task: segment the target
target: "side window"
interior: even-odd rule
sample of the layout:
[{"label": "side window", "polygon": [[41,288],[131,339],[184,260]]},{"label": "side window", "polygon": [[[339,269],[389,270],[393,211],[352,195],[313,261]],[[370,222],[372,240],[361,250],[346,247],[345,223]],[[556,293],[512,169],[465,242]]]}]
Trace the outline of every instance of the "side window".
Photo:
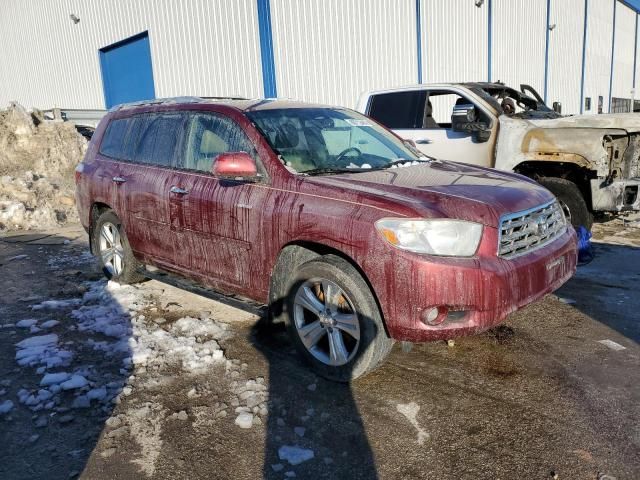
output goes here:
[{"label": "side window", "polygon": [[107,156],[118,159],[127,159],[124,154],[125,142],[129,125],[129,120],[126,118],[111,120],[107,128],[100,146],[100,153]]},{"label": "side window", "polygon": [[422,128],[426,96],[426,91],[404,91],[375,95],[371,98],[368,115],[389,128],[394,129],[417,129]]},{"label": "side window", "polygon": [[[453,110],[456,105],[467,104],[473,104],[475,103],[458,94],[448,91],[433,91],[428,94],[427,106],[425,111],[424,124],[426,129],[437,128],[452,129],[451,120]],[[479,120],[489,124],[490,120],[485,113],[476,107],[479,116]]]},{"label": "side window", "polygon": [[147,115],[138,117],[136,127],[138,131],[138,137],[136,153],[135,157],[137,162],[165,166],[172,166],[173,160],[183,132],[183,122],[184,116],[181,114],[161,114],[157,115]]},{"label": "side window", "polygon": [[213,114],[195,114],[191,116],[185,156],[179,164],[182,168],[210,173],[214,159],[220,154],[226,152],[238,152],[243,151],[249,153],[257,160],[257,154],[252,144],[240,126],[230,119],[221,115]]}]

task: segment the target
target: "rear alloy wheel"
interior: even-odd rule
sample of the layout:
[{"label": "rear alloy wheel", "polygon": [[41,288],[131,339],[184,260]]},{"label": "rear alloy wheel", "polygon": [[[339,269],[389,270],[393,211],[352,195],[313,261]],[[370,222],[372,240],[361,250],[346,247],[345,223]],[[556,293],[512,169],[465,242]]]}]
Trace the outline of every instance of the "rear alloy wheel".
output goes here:
[{"label": "rear alloy wheel", "polygon": [[145,280],[144,276],[139,274],[137,270],[140,266],[134,256],[121,223],[119,219],[112,210],[105,210],[98,218],[93,228],[93,237],[94,253],[98,256],[98,260],[106,277],[110,280],[124,284],[136,283]]},{"label": "rear alloy wheel", "polygon": [[357,270],[348,262],[334,255],[328,255],[309,261],[299,267],[289,289],[285,319],[292,341],[303,356],[319,374],[331,380],[347,382],[372,371],[385,360],[394,342],[386,334],[378,306],[369,287]]},{"label": "rear alloy wheel", "polygon": [[110,276],[115,277],[119,276],[122,272],[124,267],[124,251],[122,245],[120,234],[117,227],[113,224],[109,222],[105,222],[100,229],[99,253],[104,267],[108,272]]}]

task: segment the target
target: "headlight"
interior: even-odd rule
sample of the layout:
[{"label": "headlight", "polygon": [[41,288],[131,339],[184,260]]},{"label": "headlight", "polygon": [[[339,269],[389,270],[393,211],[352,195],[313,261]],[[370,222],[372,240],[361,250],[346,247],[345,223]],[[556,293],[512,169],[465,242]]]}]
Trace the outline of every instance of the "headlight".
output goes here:
[{"label": "headlight", "polygon": [[418,253],[445,256],[469,257],[474,255],[480,242],[483,228],[481,224],[459,220],[439,219],[428,220],[416,219],[386,218],[376,222],[376,227],[385,240],[397,248]]}]

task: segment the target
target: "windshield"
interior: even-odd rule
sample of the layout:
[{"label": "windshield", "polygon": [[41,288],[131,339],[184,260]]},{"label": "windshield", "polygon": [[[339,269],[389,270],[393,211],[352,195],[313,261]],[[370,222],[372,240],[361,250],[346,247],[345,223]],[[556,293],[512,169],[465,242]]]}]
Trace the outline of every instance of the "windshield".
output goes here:
[{"label": "windshield", "polygon": [[373,121],[355,112],[343,109],[321,108],[286,108],[248,112],[247,116],[261,132],[285,165],[291,172],[304,174],[337,173],[344,171],[355,172],[373,169],[391,168],[428,160],[425,156]]}]

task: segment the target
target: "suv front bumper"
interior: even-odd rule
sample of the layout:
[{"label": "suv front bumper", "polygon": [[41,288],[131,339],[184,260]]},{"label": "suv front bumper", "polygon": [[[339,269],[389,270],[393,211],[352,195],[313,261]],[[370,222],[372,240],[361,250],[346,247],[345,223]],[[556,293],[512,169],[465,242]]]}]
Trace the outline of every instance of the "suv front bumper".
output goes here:
[{"label": "suv front bumper", "polygon": [[[393,261],[395,270],[398,274],[390,291],[397,292],[394,299],[380,299],[389,335],[396,340],[420,342],[451,338],[479,333],[500,323],[511,313],[535,301],[560,287],[575,273],[577,258],[576,233],[570,226],[566,232],[544,247],[513,259],[505,259],[495,256],[482,256],[471,259],[436,259],[399,252]],[[437,325],[430,324],[425,320],[433,307],[438,309]],[[487,241],[495,245],[493,237],[498,232],[493,229]]]}]

